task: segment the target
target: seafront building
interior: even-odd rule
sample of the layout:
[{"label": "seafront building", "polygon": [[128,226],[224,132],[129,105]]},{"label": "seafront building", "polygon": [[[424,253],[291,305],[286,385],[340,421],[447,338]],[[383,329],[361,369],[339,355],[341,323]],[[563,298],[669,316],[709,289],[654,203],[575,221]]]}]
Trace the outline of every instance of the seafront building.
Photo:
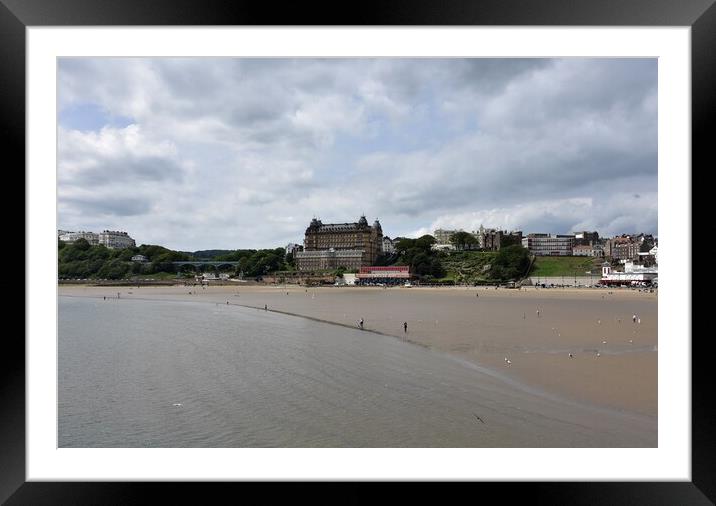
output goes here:
[{"label": "seafront building", "polygon": [[582,231],[574,233],[575,240],[574,242],[575,246],[591,246],[599,242],[599,235],[597,231]]},{"label": "seafront building", "polygon": [[410,275],[409,266],[367,266],[361,267],[356,276],[356,284],[362,285],[371,284],[398,285],[410,280]]},{"label": "seafront building", "polygon": [[451,240],[454,234],[463,230],[457,230],[435,229],[432,236],[436,239],[436,244],[441,245],[447,245],[451,244]]},{"label": "seafront building", "polygon": [[374,221],[373,226],[369,225],[365,216],[361,216],[358,222],[326,224],[314,217],[305,233],[304,250],[295,253],[296,268],[300,271],[335,269],[341,267],[348,269],[357,269],[363,266],[372,265],[383,252],[383,239],[382,228],[378,220]]},{"label": "seafront building", "polygon": [[573,247],[573,256],[604,257],[604,252],[603,248],[599,245],[590,245],[578,244]]},{"label": "seafront building", "polygon": [[99,234],[93,232],[83,231],[75,232],[58,230],[58,239],[64,242],[73,243],[80,239],[85,239],[91,246],[99,245],[103,245],[108,248],[115,249],[120,249],[134,247],[136,246],[135,240],[130,237],[127,232],[121,231],[115,231],[105,230]]},{"label": "seafront building", "polygon": [[606,241],[605,254],[613,259],[617,261],[631,259],[638,259],[641,244],[633,237],[629,235],[622,235],[610,239]]},{"label": "seafront building", "polygon": [[478,230],[472,232],[473,236],[477,239],[478,243],[480,249],[488,251],[499,251],[502,247],[513,244],[521,244],[523,237],[522,231],[515,231],[507,232],[506,230],[502,230],[491,228],[485,228],[482,224]]},{"label": "seafront building", "polygon": [[567,234],[562,235],[560,234],[531,233],[522,239],[522,246],[528,249],[531,254],[538,256],[571,256],[573,253],[573,248],[575,236]]},{"label": "seafront building", "polygon": [[336,250],[332,247],[327,250],[297,252],[295,255],[296,266],[299,271],[311,271],[344,268],[350,270],[359,269],[363,263],[363,250]]},{"label": "seafront building", "polygon": [[127,232],[120,231],[105,230],[98,235],[98,240],[99,244],[111,249],[117,249],[132,248],[136,246],[135,240],[130,237]]},{"label": "seafront building", "polygon": [[75,232],[71,232],[63,231],[64,233],[59,236],[59,240],[69,243],[73,243],[80,239],[85,239],[90,245],[94,246],[99,244],[99,234],[93,232],[81,231]]},{"label": "seafront building", "polygon": [[394,241],[389,238],[388,236],[384,236],[383,239],[383,246],[382,244],[384,254],[391,254],[395,253],[395,248]]},{"label": "seafront building", "polygon": [[303,250],[303,246],[293,243],[289,243],[285,248],[284,247],[286,256],[291,255],[295,255],[296,252],[301,251]]},{"label": "seafront building", "polygon": [[602,276],[600,283],[606,285],[650,285],[658,282],[658,267],[646,267],[639,265],[635,265],[630,259],[624,262],[624,271],[622,272],[612,270],[612,265],[608,262],[602,263]]},{"label": "seafront building", "polygon": [[434,243],[431,247],[432,250],[437,251],[454,251],[457,249],[454,245],[449,243],[445,244]]}]

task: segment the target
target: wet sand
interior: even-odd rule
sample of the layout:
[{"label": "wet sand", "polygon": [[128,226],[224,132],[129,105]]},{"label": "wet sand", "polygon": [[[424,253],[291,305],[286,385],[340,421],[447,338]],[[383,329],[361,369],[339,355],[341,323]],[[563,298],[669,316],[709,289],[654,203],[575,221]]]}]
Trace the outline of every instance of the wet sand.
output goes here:
[{"label": "wet sand", "polygon": [[[627,290],[563,289],[530,289],[516,290],[487,288],[416,288],[328,287],[322,288],[249,286],[239,284],[235,286],[191,287],[117,287],[59,286],[59,294],[90,297],[116,297],[119,291],[122,298],[204,301],[208,303],[233,304],[293,314],[353,327],[363,317],[365,329],[445,352],[472,363],[492,369],[510,378],[553,395],[583,403],[651,417],[657,417],[657,294]],[[632,314],[637,314],[642,323],[632,323]],[[402,329],[405,321],[409,324],[407,333]]]}]

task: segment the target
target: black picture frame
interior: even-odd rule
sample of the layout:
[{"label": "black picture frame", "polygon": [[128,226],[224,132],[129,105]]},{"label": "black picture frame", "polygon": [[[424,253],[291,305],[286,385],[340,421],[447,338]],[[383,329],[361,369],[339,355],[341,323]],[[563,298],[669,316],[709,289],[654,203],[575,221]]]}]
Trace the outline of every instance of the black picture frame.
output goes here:
[{"label": "black picture frame", "polygon": [[[26,27],[36,26],[187,25],[366,25],[639,26],[691,26],[692,114],[692,188],[698,188],[708,168],[716,166],[709,136],[716,118],[716,60],[711,52],[716,46],[716,7],[713,0],[534,0],[441,1],[417,0],[389,1],[373,0],[347,5],[297,2],[279,5],[241,0],[53,0],[0,0],[0,141],[16,167],[25,165],[25,87]],[[425,488],[426,484],[414,483],[399,492],[404,500],[406,493],[426,499],[433,492],[443,501],[478,492],[480,498],[493,491],[503,495],[508,488],[510,497],[553,504],[713,504],[716,500],[716,451],[714,407],[709,398],[709,332],[692,339],[692,482],[544,483],[469,483]],[[251,484],[204,484],[25,482],[25,343],[18,333],[6,333],[0,357],[0,501],[9,504],[104,504],[145,503],[151,495],[162,493],[162,503],[176,497],[184,501],[205,500],[210,495],[243,487],[241,498],[261,485]],[[308,494],[311,498],[353,503],[382,497],[387,485],[350,483],[340,489],[324,484],[319,496],[306,483],[289,486],[292,499]],[[714,228],[692,222],[693,232]],[[272,487],[264,498],[276,498]],[[25,187],[24,176],[19,184]],[[261,486],[262,495],[268,487]]]}]

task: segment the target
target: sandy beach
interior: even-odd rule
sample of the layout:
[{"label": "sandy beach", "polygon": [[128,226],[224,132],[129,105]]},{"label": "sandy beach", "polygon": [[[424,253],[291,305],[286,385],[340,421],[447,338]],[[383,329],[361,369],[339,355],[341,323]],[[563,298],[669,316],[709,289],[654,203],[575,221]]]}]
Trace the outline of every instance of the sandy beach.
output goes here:
[{"label": "sandy beach", "polygon": [[[568,399],[627,412],[657,417],[657,294],[627,290],[551,289],[438,288],[306,287],[246,286],[101,287],[61,285],[59,295],[116,298],[119,291],[121,298],[189,301],[246,306],[302,316],[353,327],[363,317],[365,329],[445,352],[473,363],[493,369],[531,387]],[[633,323],[632,316],[636,314],[641,322]],[[407,333],[403,327],[403,321],[408,323]]]}]

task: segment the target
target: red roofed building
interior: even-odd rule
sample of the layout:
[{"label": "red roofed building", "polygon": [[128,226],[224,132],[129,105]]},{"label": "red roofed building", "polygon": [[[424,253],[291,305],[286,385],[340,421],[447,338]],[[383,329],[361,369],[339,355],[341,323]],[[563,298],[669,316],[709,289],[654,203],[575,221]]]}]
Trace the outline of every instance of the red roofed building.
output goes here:
[{"label": "red roofed building", "polygon": [[409,266],[362,266],[356,276],[357,284],[400,284],[409,280],[411,276],[409,270]]}]

